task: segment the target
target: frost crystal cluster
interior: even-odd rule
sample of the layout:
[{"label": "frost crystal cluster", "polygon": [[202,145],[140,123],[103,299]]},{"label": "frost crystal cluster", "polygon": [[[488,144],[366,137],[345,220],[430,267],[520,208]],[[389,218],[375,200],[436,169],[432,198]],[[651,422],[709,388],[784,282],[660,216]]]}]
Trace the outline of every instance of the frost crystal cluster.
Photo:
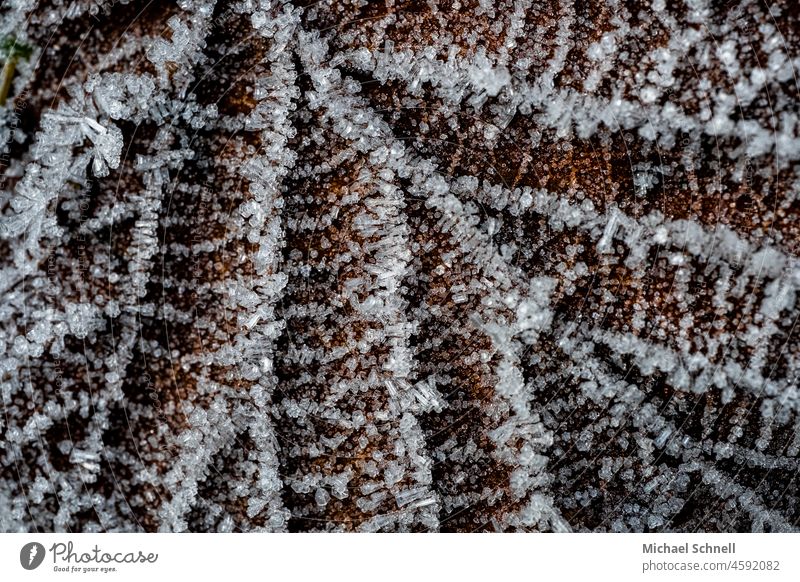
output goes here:
[{"label": "frost crystal cluster", "polygon": [[800,132],[797,77],[800,15],[795,1],[531,0],[222,1],[51,0],[4,2],[0,7],[0,33],[34,49],[17,62],[0,129],[0,531],[794,531],[800,521],[800,331]]}]

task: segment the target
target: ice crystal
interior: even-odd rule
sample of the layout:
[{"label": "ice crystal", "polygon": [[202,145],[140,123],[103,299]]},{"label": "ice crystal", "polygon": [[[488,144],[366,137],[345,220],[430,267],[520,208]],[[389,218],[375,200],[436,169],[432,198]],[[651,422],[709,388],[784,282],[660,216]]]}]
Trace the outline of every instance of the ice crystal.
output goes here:
[{"label": "ice crystal", "polygon": [[163,2],[15,2],[0,8],[0,34],[32,48],[34,58],[18,62],[0,118],[0,397],[0,531],[793,531],[800,518],[795,482],[800,454],[798,197],[797,12],[785,1],[769,7],[747,0],[730,5],[606,0],[598,11],[570,1],[368,2],[181,1]]}]

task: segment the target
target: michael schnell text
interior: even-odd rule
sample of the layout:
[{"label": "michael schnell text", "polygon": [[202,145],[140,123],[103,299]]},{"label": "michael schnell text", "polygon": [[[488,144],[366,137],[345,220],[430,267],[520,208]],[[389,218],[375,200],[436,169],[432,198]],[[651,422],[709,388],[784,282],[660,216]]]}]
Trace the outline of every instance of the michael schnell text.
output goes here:
[{"label": "michael schnell text", "polygon": [[657,544],[653,543],[643,544],[643,553],[648,554],[720,554],[732,554],[736,553],[736,545],[734,541],[723,545],[714,545],[706,543],[702,544],[696,543],[690,545],[687,541],[686,543],[675,545],[664,543]]}]

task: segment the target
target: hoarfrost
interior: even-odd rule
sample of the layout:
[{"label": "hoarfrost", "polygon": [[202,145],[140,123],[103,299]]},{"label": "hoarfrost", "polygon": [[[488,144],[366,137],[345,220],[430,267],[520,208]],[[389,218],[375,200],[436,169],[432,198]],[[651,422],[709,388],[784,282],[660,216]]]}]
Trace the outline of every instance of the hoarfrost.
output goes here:
[{"label": "hoarfrost", "polygon": [[[19,62],[0,121],[2,260],[0,267],[0,433],[0,531],[116,531],[794,531],[799,517],[792,486],[800,452],[797,193],[800,150],[794,81],[797,15],[744,1],[714,12],[701,2],[677,6],[610,1],[587,17],[569,1],[468,0],[456,11],[435,2],[367,17],[359,3],[182,2],[139,13],[135,3],[83,0],[69,4],[18,2],[0,7],[0,32],[34,46],[35,60]],[[88,17],[99,24],[91,36],[76,35]],[[59,50],[81,55],[69,65]]]}]

